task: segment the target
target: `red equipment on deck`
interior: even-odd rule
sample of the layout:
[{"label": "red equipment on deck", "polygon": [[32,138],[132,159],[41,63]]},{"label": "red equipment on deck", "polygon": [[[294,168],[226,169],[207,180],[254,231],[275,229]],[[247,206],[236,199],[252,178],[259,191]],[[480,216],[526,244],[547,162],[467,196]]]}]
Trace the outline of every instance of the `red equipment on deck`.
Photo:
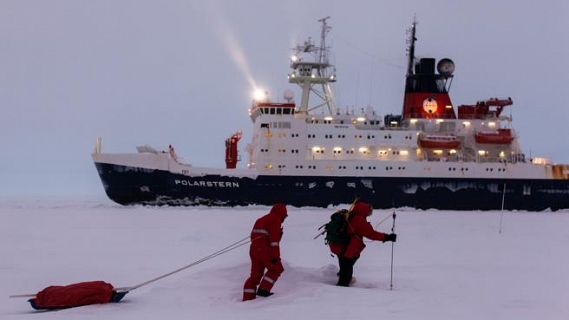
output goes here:
[{"label": "red equipment on deck", "polygon": [[484,119],[490,117],[499,117],[504,108],[505,107],[513,104],[512,98],[504,99],[492,98],[487,100],[482,101],[478,101],[475,105],[462,105],[458,106],[458,115],[459,119]]},{"label": "red equipment on deck", "polygon": [[237,151],[238,142],[241,138],[242,134],[241,130],[236,132],[230,138],[226,139],[225,143],[226,149],[225,156],[226,168],[229,169],[235,169],[238,159],[238,149]]},{"label": "red equipment on deck", "polygon": [[437,135],[424,135],[419,137],[419,145],[423,148],[451,149],[457,149],[460,145],[460,140],[455,136],[451,136],[447,135],[443,136]]}]

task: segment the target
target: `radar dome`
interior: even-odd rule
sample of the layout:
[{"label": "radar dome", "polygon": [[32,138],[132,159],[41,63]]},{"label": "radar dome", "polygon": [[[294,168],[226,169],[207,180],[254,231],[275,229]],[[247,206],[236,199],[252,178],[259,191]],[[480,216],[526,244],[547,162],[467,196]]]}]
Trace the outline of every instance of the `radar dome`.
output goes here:
[{"label": "radar dome", "polygon": [[454,62],[450,59],[446,58],[442,58],[437,64],[437,71],[442,75],[446,77],[448,77],[452,75],[455,69],[455,67]]},{"label": "radar dome", "polygon": [[288,102],[290,103],[294,98],[294,92],[292,90],[288,89],[286,90],[285,90],[283,94],[283,98]]}]

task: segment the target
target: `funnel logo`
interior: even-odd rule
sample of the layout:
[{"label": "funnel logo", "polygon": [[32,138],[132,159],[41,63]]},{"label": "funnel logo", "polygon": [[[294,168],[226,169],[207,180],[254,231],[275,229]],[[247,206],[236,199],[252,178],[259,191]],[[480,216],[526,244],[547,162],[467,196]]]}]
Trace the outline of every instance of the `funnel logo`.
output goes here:
[{"label": "funnel logo", "polygon": [[438,108],[438,105],[436,101],[433,97],[429,97],[423,101],[423,110],[429,114],[435,114]]}]

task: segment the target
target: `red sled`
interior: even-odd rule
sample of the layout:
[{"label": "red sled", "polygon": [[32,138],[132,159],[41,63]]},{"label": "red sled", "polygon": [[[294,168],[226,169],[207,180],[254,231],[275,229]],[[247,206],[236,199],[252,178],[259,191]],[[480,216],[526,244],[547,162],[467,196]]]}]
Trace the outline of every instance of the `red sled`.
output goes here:
[{"label": "red sled", "polygon": [[69,308],[93,304],[100,304],[112,302],[119,302],[129,291],[124,291],[120,292],[116,291],[112,285],[103,281],[91,281],[78,283],[65,286],[50,286],[37,293],[34,298],[28,300],[33,308],[37,310],[51,310]]}]

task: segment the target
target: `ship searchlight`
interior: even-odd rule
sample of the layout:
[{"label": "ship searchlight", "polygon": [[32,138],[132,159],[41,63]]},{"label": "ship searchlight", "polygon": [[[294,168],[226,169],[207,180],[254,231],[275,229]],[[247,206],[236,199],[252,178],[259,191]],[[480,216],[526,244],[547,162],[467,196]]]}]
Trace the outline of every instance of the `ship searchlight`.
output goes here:
[{"label": "ship searchlight", "polygon": [[254,90],[252,95],[254,100],[255,101],[259,102],[266,101],[268,98],[268,92],[262,89],[258,88]]}]

